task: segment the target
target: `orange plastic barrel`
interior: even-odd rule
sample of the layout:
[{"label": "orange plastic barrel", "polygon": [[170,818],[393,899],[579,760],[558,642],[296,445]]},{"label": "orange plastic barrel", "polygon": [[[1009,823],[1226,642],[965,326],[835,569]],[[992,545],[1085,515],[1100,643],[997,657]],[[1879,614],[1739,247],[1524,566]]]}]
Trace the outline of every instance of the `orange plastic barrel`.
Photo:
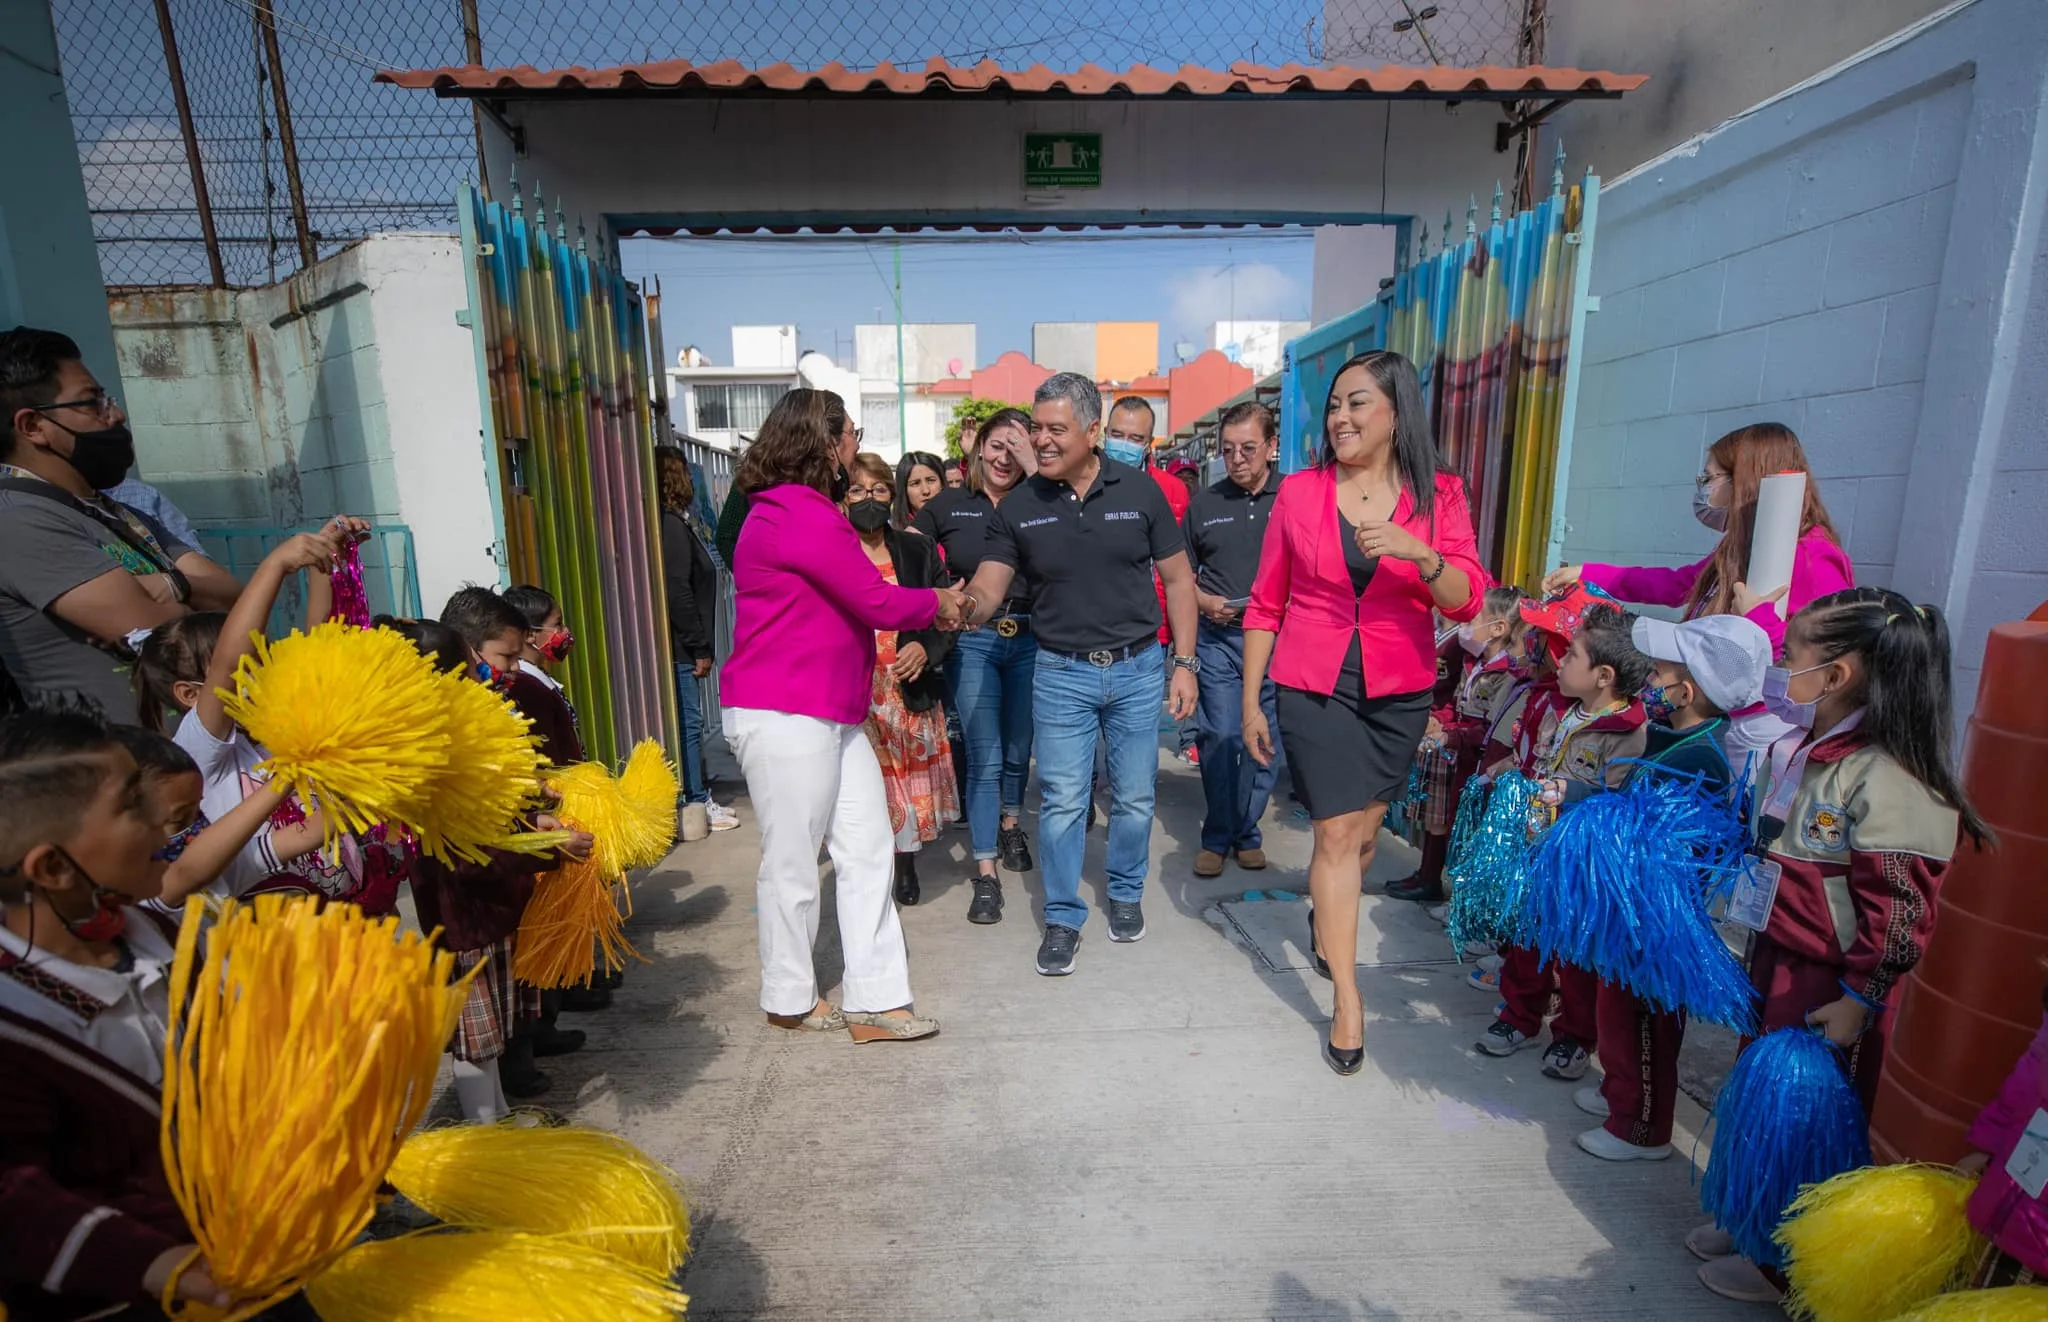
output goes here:
[{"label": "orange plastic barrel", "polygon": [[2048,623],[2046,606],[2034,620],[1997,625],[1987,644],[1976,707],[1968,725],[1962,767],[1964,789],[2001,841],[1996,852],[1982,853],[1963,843],[1941,889],[1936,928],[1923,960],[1901,987],[1886,1068],[1878,1089],[1871,1139],[1879,1161],[1953,1162],[1969,1150],[1964,1136],[1981,1108],[1994,1096],[2042,1021],[2042,990],[2048,974],[2048,817],[2042,790],[2048,783]]}]

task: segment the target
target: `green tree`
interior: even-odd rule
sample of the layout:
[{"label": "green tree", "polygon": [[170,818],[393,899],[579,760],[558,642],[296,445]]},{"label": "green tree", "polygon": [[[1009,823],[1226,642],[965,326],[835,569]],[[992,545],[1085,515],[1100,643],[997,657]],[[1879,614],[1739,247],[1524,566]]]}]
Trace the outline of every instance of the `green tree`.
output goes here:
[{"label": "green tree", "polygon": [[1002,400],[977,397],[969,397],[957,403],[945,433],[947,459],[961,458],[960,436],[963,423],[971,421],[977,428],[987,419],[1002,410],[1013,406]]}]

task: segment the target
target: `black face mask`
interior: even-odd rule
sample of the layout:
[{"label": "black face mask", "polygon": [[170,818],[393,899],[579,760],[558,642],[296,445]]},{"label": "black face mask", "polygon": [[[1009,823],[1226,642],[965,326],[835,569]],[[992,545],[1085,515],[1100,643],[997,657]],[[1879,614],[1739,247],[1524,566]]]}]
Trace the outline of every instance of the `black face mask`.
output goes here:
[{"label": "black face mask", "polygon": [[74,445],[67,461],[94,490],[105,490],[120,484],[136,460],[132,433],[125,423],[111,427],[84,431],[74,430],[52,420],[53,424],[72,434]]},{"label": "black face mask", "polygon": [[848,516],[854,528],[865,533],[876,532],[886,527],[890,521],[891,510],[888,502],[871,498],[854,501],[847,505]]},{"label": "black face mask", "polygon": [[829,494],[834,503],[843,504],[850,489],[851,483],[850,474],[843,468],[837,468],[832,479],[831,489]]}]

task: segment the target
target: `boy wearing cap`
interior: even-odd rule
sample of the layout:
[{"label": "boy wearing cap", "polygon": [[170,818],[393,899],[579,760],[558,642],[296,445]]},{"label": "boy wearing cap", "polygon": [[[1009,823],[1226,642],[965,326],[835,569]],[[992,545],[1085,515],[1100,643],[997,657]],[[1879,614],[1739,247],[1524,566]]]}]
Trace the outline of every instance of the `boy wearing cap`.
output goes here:
[{"label": "boy wearing cap", "polygon": [[[1672,774],[1698,778],[1708,789],[1727,793],[1735,779],[1724,745],[1729,716],[1759,700],[1771,650],[1765,631],[1746,617],[1718,614],[1675,623],[1639,617],[1631,629],[1634,645],[1652,660],[1652,677],[1644,696],[1653,717],[1637,774]],[[1670,1140],[1677,1087],[1677,1064],[1684,1028],[1683,1013],[1658,1011],[1618,984],[1602,981],[1597,992],[1597,1033],[1605,1076],[1600,1086],[1581,1088],[1574,1098],[1582,1110],[1604,1117],[1603,1125],[1580,1134],[1577,1145],[1590,1154],[1609,1161],[1662,1160],[1672,1155]],[[1568,803],[1592,791],[1575,784],[1557,786]]]}]

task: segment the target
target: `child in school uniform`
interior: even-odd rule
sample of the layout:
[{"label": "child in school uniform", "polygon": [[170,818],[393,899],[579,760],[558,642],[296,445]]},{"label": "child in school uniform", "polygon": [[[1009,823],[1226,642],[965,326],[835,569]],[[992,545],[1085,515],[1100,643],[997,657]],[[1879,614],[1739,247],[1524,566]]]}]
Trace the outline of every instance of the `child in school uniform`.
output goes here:
[{"label": "child in school uniform", "polygon": [[[1676,623],[1641,617],[1632,624],[1633,643],[1652,663],[1651,678],[1643,696],[1650,718],[1641,764],[1629,769],[1629,780],[1642,775],[1672,775],[1696,779],[1710,794],[1732,794],[1737,776],[1725,749],[1729,713],[1759,701],[1770,658],[1770,639],[1761,627],[1743,616],[1715,614]],[[1596,1027],[1604,1079],[1574,1094],[1579,1109],[1603,1118],[1604,1124],[1578,1135],[1578,1147],[1608,1161],[1661,1160],[1671,1156],[1670,1140],[1678,1086],[1678,1060],[1685,1024],[1684,1013],[1652,1007],[1623,985],[1602,979],[1597,990]],[[1546,789],[1570,806],[1602,790],[1584,781],[1558,778]]]},{"label": "child in school uniform", "polygon": [[[157,893],[166,838],[134,758],[96,716],[74,711],[28,711],[0,721],[0,1307],[13,1319],[156,1314],[150,1303],[193,1247],[191,1233],[171,1194],[161,1160],[159,1104],[174,946],[167,930],[129,906]],[[222,1307],[230,1303],[200,1265],[179,1278],[180,1297]]]},{"label": "child in school uniform", "polygon": [[1443,870],[1458,797],[1476,771],[1496,719],[1528,681],[1513,668],[1510,648],[1519,631],[1519,608],[1526,595],[1518,587],[1497,585],[1487,590],[1479,616],[1459,626],[1453,633],[1458,678],[1447,698],[1432,711],[1424,742],[1436,741],[1445,773],[1433,788],[1417,873],[1387,883],[1384,890],[1392,898],[1431,902],[1444,900]]},{"label": "child in school uniform", "polygon": [[[1775,715],[1806,733],[1756,809],[1758,845],[1779,876],[1766,924],[1751,944],[1750,978],[1760,998],[1760,1031],[1812,1025],[1840,1049],[1867,1115],[1873,1103],[1888,1040],[1889,1014],[1898,984],[1917,963],[1934,928],[1938,888],[1962,833],[1981,849],[1996,842],[1967,799],[1951,766],[1950,640],[1941,612],[1880,588],[1854,588],[1814,600],[1787,627],[1782,663],[1768,671],[1762,696]],[[1774,1302],[1781,1286],[1733,1252],[1728,1236],[1717,1227],[1702,1226],[1686,1242],[1705,1262],[1699,1274],[1709,1290],[1733,1299]]]},{"label": "child in school uniform", "polygon": [[[1955,1165],[1958,1172],[1981,1177],[1966,1207],[1969,1222],[1988,1243],[1970,1279],[1971,1288],[1986,1289],[2048,1282],[2048,1186],[2039,1182],[2039,1171],[2048,1167],[2048,1144],[2041,1135],[2048,1130],[2048,1016],[1994,1098],[1979,1114],[1966,1136],[1973,1150]],[[2048,1011],[2048,985],[2042,995],[2044,1013]]]},{"label": "child in school uniform", "polygon": [[[1542,648],[1555,666],[1555,687],[1532,686],[1514,738],[1523,774],[1538,782],[1558,777],[1594,786],[1618,786],[1629,772],[1618,760],[1639,757],[1645,744],[1647,719],[1639,694],[1650,672],[1650,661],[1634,648],[1623,613],[1617,608],[1575,588],[1575,596],[1521,606],[1522,617],[1542,636]],[[1597,1036],[1597,978],[1587,971],[1552,960],[1547,966],[1532,948],[1504,945],[1498,976],[1502,1003],[1495,1021],[1474,1045],[1484,1054],[1503,1058],[1534,1044],[1553,992],[1560,1002],[1541,1070],[1548,1077],[1568,1082],[1584,1077]]]},{"label": "child in school uniform", "polygon": [[[552,1081],[532,1064],[531,1039],[513,1055],[521,991],[512,976],[514,938],[537,874],[560,865],[560,857],[491,851],[485,861],[448,863],[422,855],[414,859],[411,878],[421,929],[431,932],[439,928],[438,944],[454,953],[459,971],[483,966],[472,984],[450,1049],[459,1104],[467,1119],[482,1121],[502,1117],[509,1109],[508,1096],[524,1099],[544,1094]],[[475,682],[495,683],[516,668],[524,621],[493,592],[466,588],[452,600],[444,622],[417,622],[402,630],[424,654],[438,662],[458,645],[464,649],[460,672]],[[590,836],[580,833],[562,853],[579,856],[590,848]],[[533,820],[538,829],[555,829],[554,820],[542,814]],[[538,994],[527,987],[525,993],[537,1018]],[[511,1055],[510,1078],[501,1059]]]}]

